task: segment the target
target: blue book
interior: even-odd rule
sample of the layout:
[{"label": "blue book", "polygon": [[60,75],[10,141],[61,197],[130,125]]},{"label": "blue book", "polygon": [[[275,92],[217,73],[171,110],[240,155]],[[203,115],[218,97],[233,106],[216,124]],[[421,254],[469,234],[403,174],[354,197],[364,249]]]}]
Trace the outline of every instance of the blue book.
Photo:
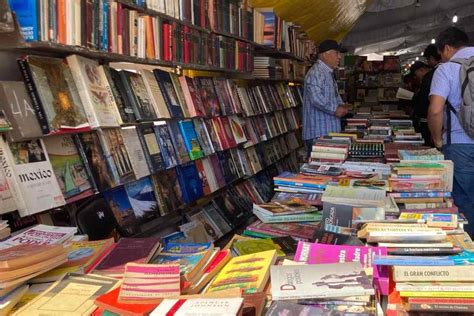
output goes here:
[{"label": "blue book", "polygon": [[274,180],[274,184],[276,185],[280,185],[294,187],[296,188],[297,187],[312,188],[320,190],[325,190],[326,186],[324,185],[313,184],[296,182],[292,181],[276,180]]},{"label": "blue book", "polygon": [[107,1],[103,1],[102,13],[102,17],[101,21],[102,25],[102,31],[100,45],[100,49],[104,51],[108,51],[108,44],[109,24],[109,16],[108,18],[109,12],[109,2]]},{"label": "blue book", "polygon": [[400,256],[392,255],[384,256],[374,255],[373,265],[394,266],[451,266],[455,265],[454,260],[449,256]]},{"label": "blue book", "polygon": [[182,118],[184,115],[175,89],[169,73],[158,69],[154,69],[153,72],[158,82],[161,91],[170,114],[171,114],[172,118]]},{"label": "blue book", "polygon": [[200,198],[204,195],[203,190],[202,184],[196,167],[194,162],[190,162],[185,164],[184,164],[177,167],[178,178],[181,189],[184,202],[188,204]]},{"label": "blue book", "polygon": [[394,197],[399,198],[447,198],[451,197],[451,192],[435,191],[431,191],[433,192],[400,192],[389,194]]},{"label": "blue book", "polygon": [[153,189],[153,185],[149,177],[145,177],[130,183],[125,184],[125,189],[130,203],[135,214],[135,218],[142,220],[142,221],[154,218],[159,214],[157,202],[155,194]]},{"label": "blue book", "polygon": [[194,127],[192,120],[183,120],[179,121],[179,125],[182,136],[185,143],[186,149],[188,153],[191,160],[195,160],[203,157],[204,155],[201,147],[198,141],[198,138],[196,133]]},{"label": "blue book", "polygon": [[20,26],[20,31],[26,41],[40,41],[40,32],[39,9],[39,0],[9,0],[10,9],[15,12],[18,21]]},{"label": "blue book", "polygon": [[179,255],[184,254],[189,254],[198,253],[210,250],[212,247],[212,243],[182,243],[170,242],[165,246],[161,252],[162,253]]},{"label": "blue book", "polygon": [[169,131],[168,127],[165,121],[154,122],[154,128],[156,136],[159,146],[161,150],[161,153],[166,170],[167,169],[174,167],[178,165],[178,160],[177,155],[173,146],[172,140]]}]

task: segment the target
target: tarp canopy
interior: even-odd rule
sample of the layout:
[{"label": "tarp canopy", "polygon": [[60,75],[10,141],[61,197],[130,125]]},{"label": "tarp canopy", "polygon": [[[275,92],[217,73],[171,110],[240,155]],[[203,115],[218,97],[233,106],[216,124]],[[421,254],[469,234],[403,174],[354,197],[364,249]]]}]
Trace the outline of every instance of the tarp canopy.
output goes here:
[{"label": "tarp canopy", "polygon": [[373,0],[250,0],[250,4],[255,8],[263,8],[272,7],[277,15],[287,21],[296,23],[304,29],[310,39],[314,40],[317,43],[325,39],[332,39],[341,41],[357,20],[364,12]]},{"label": "tarp canopy", "polygon": [[454,15],[458,15],[458,21],[455,25],[467,32],[470,38],[474,40],[474,0],[374,0],[344,39],[343,44],[348,47],[356,54],[367,54],[372,53],[401,55],[402,61],[410,61],[421,53],[431,41],[441,31],[454,24],[452,20]]}]

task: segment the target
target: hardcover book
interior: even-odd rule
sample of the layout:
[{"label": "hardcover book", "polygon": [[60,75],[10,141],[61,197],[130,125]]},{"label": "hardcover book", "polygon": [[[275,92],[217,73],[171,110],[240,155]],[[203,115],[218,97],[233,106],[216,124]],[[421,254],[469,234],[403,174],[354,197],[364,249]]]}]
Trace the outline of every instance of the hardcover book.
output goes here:
[{"label": "hardcover book", "polygon": [[178,122],[174,121],[169,121],[167,125],[168,125],[169,131],[173,145],[177,155],[179,163],[181,164],[186,163],[190,161],[190,157],[188,154],[187,148],[179,127]]},{"label": "hardcover book", "polygon": [[219,122],[220,120],[222,130],[228,144],[229,148],[235,147],[237,143],[235,138],[234,137],[233,130],[231,126],[231,124],[228,117],[219,117]]},{"label": "hardcover book", "polygon": [[226,79],[224,78],[213,78],[214,87],[218,97],[219,102],[222,115],[229,115],[233,114],[233,105],[228,92],[227,89]]},{"label": "hardcover book", "polygon": [[195,119],[193,119],[193,120],[195,131],[197,135],[198,141],[200,145],[205,156],[211,155],[211,154],[215,152],[212,142],[205,123],[203,119],[197,118]]},{"label": "hardcover book", "polygon": [[120,73],[122,80],[122,82],[126,90],[128,101],[131,105],[134,111],[136,119],[141,121],[148,120],[152,120],[157,118],[154,109],[151,99],[149,95],[142,77],[140,74],[122,70]]},{"label": "hardcover book", "polygon": [[201,90],[203,102],[206,104],[206,116],[220,116],[220,109],[219,100],[213,83],[212,78],[198,78],[197,81]]},{"label": "hardcover book", "polygon": [[218,228],[220,232],[224,235],[230,232],[232,228],[231,227],[222,216],[214,203],[208,203],[202,207],[203,211],[207,216]]},{"label": "hardcover book", "polygon": [[184,116],[180,103],[179,105],[179,100],[170,77],[170,73],[157,69],[153,70],[155,76],[157,80],[170,114],[174,118],[181,118]]},{"label": "hardcover book", "polygon": [[104,197],[113,213],[121,232],[125,235],[131,236],[140,232],[139,222],[137,220],[136,216],[124,187],[120,186],[109,190],[108,190],[103,193]]},{"label": "hardcover book", "polygon": [[65,201],[62,193],[57,181],[51,164],[46,152],[43,141],[38,139],[29,141],[7,144],[0,136],[0,158],[5,176],[9,187],[15,200],[15,203],[21,216],[26,216],[46,210],[64,205]]},{"label": "hardcover book", "polygon": [[182,194],[178,179],[176,169],[170,169],[165,171],[159,172],[158,174],[152,175],[152,179],[160,211],[162,216],[166,214],[177,210],[181,206],[183,205]]},{"label": "hardcover book", "polygon": [[121,127],[121,135],[127,152],[130,159],[130,161],[136,180],[146,176],[150,175],[150,171],[147,164],[144,151],[141,145],[140,139],[138,135],[136,126]]},{"label": "hardcover book", "polygon": [[174,167],[178,165],[178,160],[177,155],[172,143],[172,138],[169,131],[166,121],[158,121],[153,123],[156,136],[159,145],[161,150],[161,154],[166,168],[167,169]]},{"label": "hardcover book", "polygon": [[195,84],[194,79],[182,75],[179,79],[185,95],[186,101],[191,117],[197,117],[195,116],[201,117],[206,116],[206,109],[205,105],[201,96],[202,92],[197,88]]},{"label": "hardcover book", "polygon": [[180,185],[183,196],[183,201],[188,204],[202,197],[203,195],[203,189],[201,181],[196,167],[194,162],[191,162],[184,164],[177,167],[177,172]]},{"label": "hardcover book", "polygon": [[179,121],[179,125],[184,142],[189,155],[191,160],[195,160],[203,157],[203,152],[199,143],[197,135],[194,128],[193,121],[191,120],[182,120],[184,121]]},{"label": "hardcover book", "polygon": [[90,180],[91,176],[84,164],[79,154],[71,136],[65,135],[54,136],[46,137],[44,140],[45,147],[59,185],[67,203],[70,203],[86,197],[91,196],[94,192],[94,188]]},{"label": "hardcover book", "polygon": [[245,143],[247,140],[245,133],[244,121],[240,117],[236,115],[231,115],[233,116],[229,116],[230,126],[232,130],[233,136],[237,144]]},{"label": "hardcover book", "polygon": [[271,281],[272,299],[277,300],[307,299],[326,298],[335,298],[351,296],[374,295],[374,289],[369,279],[361,266],[359,262],[349,262],[346,263],[307,265],[271,266]]},{"label": "hardcover book", "polygon": [[14,142],[41,137],[43,134],[37,119],[32,102],[25,87],[24,82],[8,81],[2,81],[0,84],[0,112],[4,113],[12,128],[7,134],[8,142]]},{"label": "hardcover book", "polygon": [[167,107],[166,102],[161,89],[154,74],[152,72],[145,70],[141,70],[140,73],[141,74],[151,101],[158,118],[169,118],[171,117]]},{"label": "hardcover book", "polygon": [[132,123],[136,121],[135,114],[132,107],[127,98],[126,89],[122,81],[121,77],[120,72],[115,69],[109,67],[105,65],[101,65],[100,68],[102,68],[108,81],[110,87],[116,103],[118,114],[117,120],[120,124],[127,123]]},{"label": "hardcover book", "polygon": [[77,88],[72,75],[71,71],[63,59],[34,56],[29,56],[18,60],[34,110],[43,133],[46,134],[74,129],[83,131],[85,128],[89,128],[90,124],[87,117]]},{"label": "hardcover book", "polygon": [[101,127],[119,127],[116,117],[117,106],[113,97],[112,92],[102,68],[99,68],[98,62],[78,55],[69,55],[66,59],[77,87],[89,123],[92,128]]},{"label": "hardcover book", "polygon": [[195,161],[195,163],[202,185],[203,189],[203,193],[205,196],[210,194],[211,192],[211,187],[209,183],[209,179],[204,165],[204,159],[199,159]]},{"label": "hardcover book", "polygon": [[159,146],[155,132],[153,123],[142,123],[137,126],[137,129],[141,143],[144,150],[145,155],[150,171],[154,173],[164,169],[165,166],[161,154],[160,146]]},{"label": "hardcover book", "polygon": [[219,170],[217,170],[213,167],[212,162],[210,157],[207,157],[200,160],[206,177],[207,183],[209,186],[210,192],[214,192],[219,189],[219,186],[216,178],[216,174],[215,173]]}]

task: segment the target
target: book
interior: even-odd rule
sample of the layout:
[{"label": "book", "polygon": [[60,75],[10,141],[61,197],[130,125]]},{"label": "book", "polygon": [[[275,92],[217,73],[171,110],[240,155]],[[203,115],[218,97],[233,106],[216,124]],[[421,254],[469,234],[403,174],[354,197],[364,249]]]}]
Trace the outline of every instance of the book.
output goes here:
[{"label": "book", "polygon": [[95,190],[90,180],[92,176],[89,172],[89,168],[86,168],[71,136],[67,135],[58,135],[45,138],[43,141],[57,180],[67,204],[92,195]]},{"label": "book", "polygon": [[177,315],[186,315],[190,313],[206,314],[213,314],[227,316],[237,316],[242,308],[243,300],[245,299],[238,297],[232,298],[199,298],[177,299],[164,299],[157,308],[150,313],[150,316],[168,315],[170,313],[174,313]]},{"label": "book", "polygon": [[160,211],[166,214],[170,213],[177,210],[184,203],[182,199],[182,192],[179,183],[176,170],[174,169],[170,169],[168,170],[159,172],[158,174],[152,176],[152,180],[157,199],[159,206]]},{"label": "book", "polygon": [[195,160],[203,157],[203,152],[199,143],[197,135],[194,128],[193,121],[191,120],[183,120],[179,121],[179,125],[187,151],[191,160]]},{"label": "book", "polygon": [[119,125],[116,116],[116,112],[117,106],[113,97],[112,92],[104,72],[99,66],[98,62],[78,55],[69,55],[66,59],[71,70],[72,76],[77,87],[78,93],[84,108],[84,110],[90,125],[92,128],[103,127],[118,127]]},{"label": "book", "polygon": [[210,116],[214,117],[220,115],[220,106],[218,97],[216,93],[212,78],[207,78],[201,77],[203,78],[197,78],[197,82],[202,94],[201,94],[203,102],[207,105],[205,108],[206,112],[206,116]]},{"label": "book", "polygon": [[63,278],[52,285],[46,291],[39,295],[17,311],[16,310],[15,315],[41,315],[45,313],[54,313],[84,315],[90,314],[96,308],[94,304],[95,298],[106,293],[118,285],[119,280],[111,278],[94,275],[68,274]]},{"label": "book", "polygon": [[143,123],[138,125],[137,126],[137,130],[142,147],[144,151],[148,166],[151,172],[155,173],[166,168],[165,167],[161,153],[160,147],[158,143],[154,128],[153,123]]},{"label": "book", "polygon": [[154,69],[153,72],[157,80],[162,93],[170,114],[172,118],[181,118],[184,116],[178,97],[169,73],[165,71],[157,69]]},{"label": "book", "polygon": [[291,198],[286,201],[278,202],[271,202],[263,204],[254,204],[253,208],[258,211],[265,215],[270,216],[292,215],[295,214],[308,213],[316,211],[318,209],[305,203],[297,198]]},{"label": "book", "polygon": [[310,240],[313,236],[317,228],[313,226],[300,224],[301,223],[293,223],[265,224],[260,221],[257,221],[247,227],[247,230],[258,232],[266,233],[270,234],[274,236],[288,236],[288,235],[301,240]]},{"label": "book", "polygon": [[181,189],[183,201],[188,204],[202,197],[204,193],[202,185],[195,163],[191,161],[185,164],[181,165],[176,168],[179,182]]},{"label": "book", "polygon": [[339,187],[328,185],[322,197],[322,201],[331,203],[352,205],[358,207],[368,206],[372,206],[383,207],[385,204],[385,190],[374,190],[365,188],[361,188]]},{"label": "book", "polygon": [[141,263],[147,263],[155,253],[161,246],[158,237],[148,237],[146,238],[121,238],[116,244],[109,254],[94,268],[93,272],[95,273],[114,276],[119,276],[123,275],[125,266],[128,262]]},{"label": "book", "polygon": [[276,250],[279,257],[284,257],[285,253],[282,251],[280,246],[275,243],[270,239],[253,239],[251,240],[241,240],[234,243],[232,247],[239,256],[245,255],[271,250]]},{"label": "book", "polygon": [[415,311],[423,312],[425,311],[443,313],[454,313],[458,312],[463,313],[472,313],[474,310],[474,299],[470,298],[427,298],[409,297],[406,306],[407,310],[411,312],[417,312]]},{"label": "book", "polygon": [[268,216],[255,210],[253,212],[261,222],[266,223],[279,223],[302,222],[321,222],[322,218],[321,214],[316,212],[310,213],[298,214],[290,215]]},{"label": "book", "polygon": [[123,184],[133,180],[135,180],[133,169],[127,150],[122,137],[120,129],[112,128],[107,129],[99,129],[97,132],[103,149],[104,157],[110,166],[111,171],[116,183]]},{"label": "book", "polygon": [[214,255],[207,263],[202,270],[202,274],[199,279],[185,291],[189,294],[196,294],[200,292],[215,276],[227,263],[231,257],[231,253],[229,249],[223,250],[217,250]]},{"label": "book", "polygon": [[150,171],[148,166],[143,147],[141,145],[136,126],[127,126],[121,128],[121,134],[126,150],[128,154],[135,178],[138,179],[150,175]]},{"label": "book", "polygon": [[370,295],[374,294],[374,289],[369,279],[359,263],[355,262],[343,263],[313,265],[271,266],[271,280],[272,298],[275,300],[307,299],[324,298],[336,298],[356,295],[357,296]]},{"label": "book", "polygon": [[206,156],[213,154],[215,151],[214,147],[210,138],[210,136],[205,123],[202,118],[195,118],[193,120],[195,131],[197,135],[198,141],[201,147],[205,157]]},{"label": "book", "polygon": [[183,164],[188,162],[190,161],[190,157],[188,153],[186,145],[182,135],[180,131],[180,128],[178,122],[174,121],[168,121],[167,124],[171,138],[179,163],[179,164]]},{"label": "book", "polygon": [[167,107],[166,102],[161,89],[159,85],[153,72],[146,70],[139,70],[146,88],[155,112],[158,118],[169,118],[171,117]]},{"label": "book", "polygon": [[141,304],[146,303],[160,303],[164,297],[180,296],[180,272],[178,264],[165,265],[129,263],[125,267],[125,271],[119,295],[119,302],[136,302]]},{"label": "book", "polygon": [[132,106],[129,102],[125,86],[122,80],[120,72],[117,70],[105,65],[98,66],[102,68],[105,74],[108,81],[117,106],[117,110],[119,114],[117,117],[117,119],[120,124],[127,123],[132,123],[136,122],[136,117]]},{"label": "book", "polygon": [[409,282],[413,281],[430,282],[442,281],[455,282],[461,281],[464,282],[471,282],[474,278],[474,276],[468,265],[464,266],[460,265],[461,266],[429,266],[431,267],[423,266],[393,266],[393,278],[395,282]]},{"label": "book", "polygon": [[24,244],[45,245],[49,245],[60,244],[70,239],[77,231],[77,227],[62,227],[39,224],[11,237],[8,239],[1,242],[1,245],[10,247],[12,246]]},{"label": "book", "polygon": [[32,102],[25,87],[24,82],[18,81],[2,81],[0,84],[0,112],[2,112],[12,127],[6,135],[9,142],[16,142],[41,137],[43,134],[37,119]]},{"label": "book", "polygon": [[98,307],[111,312],[115,315],[128,315],[132,316],[143,315],[143,316],[147,315],[156,308],[157,304],[155,303],[150,304],[122,303],[118,302],[118,299],[120,291],[120,287],[116,287],[116,288],[108,292],[98,296],[93,303]]},{"label": "book", "polygon": [[16,270],[23,268],[29,267],[33,265],[57,256],[65,255],[66,253],[62,245],[48,245],[26,244],[20,244],[4,249],[0,250],[0,254],[1,258],[0,263],[0,271],[5,272]]},{"label": "book", "polygon": [[348,245],[361,246],[365,244],[358,238],[351,236],[339,233],[332,232],[321,229],[315,230],[313,235],[310,239],[315,242],[318,243],[333,245]]},{"label": "book", "polygon": [[180,76],[179,79],[186,99],[186,103],[188,107],[191,117],[202,117],[206,115],[206,111],[202,97],[201,98],[202,93],[196,86],[194,79],[186,76]]},{"label": "book", "polygon": [[178,165],[178,159],[174,146],[173,148],[172,139],[168,127],[165,121],[153,121],[156,137],[161,150],[161,154],[163,158],[163,162],[167,170],[168,169],[174,167]]},{"label": "book", "polygon": [[17,304],[27,292],[30,286],[26,285],[22,285],[14,289],[10,292],[4,296],[0,297],[0,311],[2,315],[8,315]]},{"label": "book", "polygon": [[9,2],[11,10],[15,12],[20,26],[20,30],[21,34],[26,41],[35,41],[39,40],[40,32],[40,20],[38,16],[30,14],[33,12],[37,12],[38,8],[38,3],[35,1],[28,1],[26,2],[17,0],[13,0]]},{"label": "book", "polygon": [[70,69],[63,59],[37,56],[27,56],[18,60],[18,63],[34,108],[39,123],[42,130],[43,134],[72,131],[82,131],[90,129],[89,119],[86,115],[77,87]]},{"label": "book", "polygon": [[156,218],[159,213],[158,207],[152,183],[149,177],[145,177],[130,183],[125,184],[125,189],[136,219],[140,222],[144,222],[150,219]]},{"label": "book", "polygon": [[130,236],[140,232],[139,222],[138,222],[124,186],[120,186],[115,188],[108,190],[103,193],[104,198],[107,202],[114,216],[118,226],[122,233]]},{"label": "book", "polygon": [[215,292],[237,287],[243,290],[244,293],[248,293],[261,292],[264,288],[270,275],[270,268],[275,262],[277,254],[275,250],[261,252],[232,258],[217,275],[205,292]]},{"label": "book", "polygon": [[152,101],[149,95],[144,82],[142,76],[138,73],[122,70],[120,73],[122,83],[125,89],[127,100],[134,112],[135,116],[138,121],[147,121],[152,120],[157,118]]}]

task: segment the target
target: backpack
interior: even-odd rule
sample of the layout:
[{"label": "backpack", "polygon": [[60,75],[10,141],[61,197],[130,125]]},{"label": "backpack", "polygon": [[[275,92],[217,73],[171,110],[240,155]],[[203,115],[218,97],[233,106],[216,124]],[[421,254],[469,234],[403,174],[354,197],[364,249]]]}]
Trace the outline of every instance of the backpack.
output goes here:
[{"label": "backpack", "polygon": [[447,103],[448,125],[447,128],[448,144],[451,144],[451,112],[453,112],[457,117],[462,128],[469,137],[474,138],[474,56],[464,59],[460,58],[451,60],[451,61],[460,65],[460,75],[461,89],[462,103],[458,111],[448,102]]}]

